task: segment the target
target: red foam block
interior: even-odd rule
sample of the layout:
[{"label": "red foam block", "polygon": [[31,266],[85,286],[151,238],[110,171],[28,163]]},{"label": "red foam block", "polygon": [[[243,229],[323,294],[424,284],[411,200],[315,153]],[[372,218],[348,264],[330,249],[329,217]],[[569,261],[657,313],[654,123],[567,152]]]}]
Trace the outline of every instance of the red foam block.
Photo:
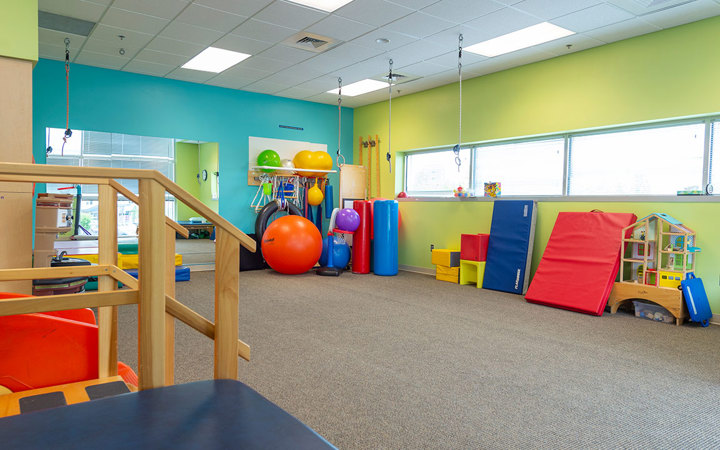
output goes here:
[{"label": "red foam block", "polygon": [[637,220],[636,214],[627,213],[576,212],[560,212],[556,221],[544,253],[525,297],[530,302],[595,315],[602,315],[619,269],[622,240],[622,228],[629,226]]},{"label": "red foam block", "polygon": [[486,261],[489,240],[490,234],[461,234],[461,260],[480,261]]}]

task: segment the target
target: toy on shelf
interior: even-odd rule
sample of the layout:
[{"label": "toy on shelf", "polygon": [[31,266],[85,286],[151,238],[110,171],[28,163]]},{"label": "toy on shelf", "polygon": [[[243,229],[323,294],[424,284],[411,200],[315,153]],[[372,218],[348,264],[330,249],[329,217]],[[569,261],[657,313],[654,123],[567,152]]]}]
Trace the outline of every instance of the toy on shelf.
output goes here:
[{"label": "toy on shelf", "polygon": [[484,197],[499,197],[501,194],[501,182],[488,182],[484,184]]},{"label": "toy on shelf", "polygon": [[623,252],[621,250],[620,281],[615,284],[608,303],[611,308],[611,313],[615,313],[621,303],[634,299],[644,299],[662,306],[672,313],[676,321],[679,326],[688,315],[680,288],[681,281],[686,279],[687,274],[695,272],[695,254],[701,250],[696,245],[696,237],[694,231],[676,219],[664,213],[653,213],[623,229]]},{"label": "toy on shelf", "polygon": [[453,192],[454,193],[454,197],[462,198],[466,198],[470,196],[470,191],[465,190],[462,186],[458,186]]}]

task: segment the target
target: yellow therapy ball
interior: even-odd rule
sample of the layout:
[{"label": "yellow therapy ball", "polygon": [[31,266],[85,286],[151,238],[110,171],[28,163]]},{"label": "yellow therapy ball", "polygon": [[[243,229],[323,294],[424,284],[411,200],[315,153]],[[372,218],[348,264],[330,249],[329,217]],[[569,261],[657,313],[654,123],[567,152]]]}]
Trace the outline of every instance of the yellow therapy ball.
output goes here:
[{"label": "yellow therapy ball", "polygon": [[307,194],[308,204],[315,206],[321,204],[324,198],[322,191],[318,188],[317,183],[309,189]]},{"label": "yellow therapy ball", "polygon": [[[314,153],[308,150],[304,150],[299,152],[295,155],[293,159],[293,163],[296,168],[305,169],[314,169]],[[314,173],[298,171],[298,174],[304,176],[312,176]]]}]

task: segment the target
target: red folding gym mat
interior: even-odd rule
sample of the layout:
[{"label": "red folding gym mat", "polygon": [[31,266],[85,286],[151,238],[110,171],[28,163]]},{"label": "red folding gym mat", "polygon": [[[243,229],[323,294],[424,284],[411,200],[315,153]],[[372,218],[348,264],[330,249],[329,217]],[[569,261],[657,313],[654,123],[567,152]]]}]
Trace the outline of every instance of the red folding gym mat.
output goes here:
[{"label": "red folding gym mat", "polygon": [[595,315],[602,315],[619,269],[622,240],[622,229],[637,221],[637,215],[630,213],[576,212],[560,212],[541,260],[525,297],[527,301],[568,310]]}]

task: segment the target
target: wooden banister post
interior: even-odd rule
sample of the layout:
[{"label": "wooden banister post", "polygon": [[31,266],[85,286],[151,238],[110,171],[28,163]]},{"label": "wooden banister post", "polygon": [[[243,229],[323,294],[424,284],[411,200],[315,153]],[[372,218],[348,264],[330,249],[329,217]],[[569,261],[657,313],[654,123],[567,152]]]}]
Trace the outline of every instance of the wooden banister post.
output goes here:
[{"label": "wooden banister post", "polygon": [[139,179],[139,298],[138,312],[139,386],[140,390],[164,386],[165,377],[165,213],[165,189],[154,179]]},{"label": "wooden banister post", "polygon": [[215,350],[214,367],[214,375],[216,379],[238,379],[238,343],[239,311],[239,240],[221,228],[216,227],[215,293],[215,335],[214,346]]},{"label": "wooden banister post", "polygon": [[[98,221],[99,225],[98,238],[98,263],[102,265],[117,265],[117,192],[111,187],[107,185],[98,185],[99,214]],[[103,378],[117,375],[118,348],[117,343],[117,306],[98,307],[98,377]],[[98,281],[98,292],[116,290],[117,281],[109,276],[99,276]],[[74,219],[79,221],[80,217]]]},{"label": "wooden banister post", "polygon": [[[166,239],[165,248],[165,294],[174,298],[176,293],[175,290],[175,255],[176,245],[175,238],[176,232],[174,228],[166,224],[165,229],[165,235]],[[165,317],[165,384],[170,385],[174,384],[175,323],[174,317],[166,312]]]}]

